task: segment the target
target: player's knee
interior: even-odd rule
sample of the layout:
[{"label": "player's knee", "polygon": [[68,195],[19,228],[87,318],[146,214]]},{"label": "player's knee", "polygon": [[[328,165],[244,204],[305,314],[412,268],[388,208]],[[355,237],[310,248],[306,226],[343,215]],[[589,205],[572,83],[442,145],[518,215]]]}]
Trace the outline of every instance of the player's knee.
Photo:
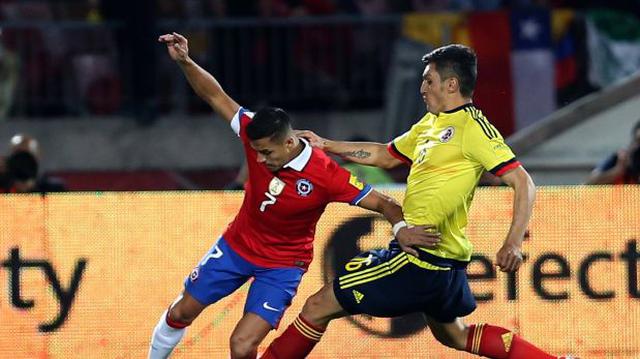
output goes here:
[{"label": "player's knee", "polygon": [[170,309],[168,316],[168,321],[175,322],[179,323],[186,326],[190,325],[195,319],[198,315],[180,306],[175,306]]},{"label": "player's knee", "polygon": [[305,302],[301,314],[304,318],[313,322],[322,319],[323,315],[322,311],[323,305],[323,298],[321,293],[316,293],[308,298]]},{"label": "player's knee", "polygon": [[448,338],[448,340],[445,345],[449,347],[457,350],[464,351],[466,347],[466,338],[463,339],[458,337],[451,337],[453,338]]},{"label": "player's knee", "polygon": [[448,347],[459,350],[465,350],[466,340],[461,342],[458,338],[454,337],[439,335],[435,335],[436,339],[442,344]]},{"label": "player's knee", "polygon": [[464,330],[458,331],[457,329],[455,332],[433,331],[434,337],[442,344],[448,347],[458,350],[464,351],[466,347],[468,327],[465,327]]},{"label": "player's knee", "polygon": [[230,339],[230,349],[232,358],[241,358],[250,357],[252,353],[255,353],[259,344],[260,344],[260,340],[249,334],[243,333],[233,333]]}]

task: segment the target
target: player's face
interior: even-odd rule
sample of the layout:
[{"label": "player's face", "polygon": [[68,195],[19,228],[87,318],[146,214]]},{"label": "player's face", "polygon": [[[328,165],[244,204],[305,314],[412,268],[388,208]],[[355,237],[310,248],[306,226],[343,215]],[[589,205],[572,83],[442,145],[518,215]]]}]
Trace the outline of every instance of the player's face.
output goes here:
[{"label": "player's face", "polygon": [[281,143],[279,141],[268,138],[264,138],[256,140],[250,142],[251,147],[257,152],[257,161],[264,164],[271,172],[277,171],[285,165],[290,159],[291,152],[294,146],[293,143],[293,138],[290,136]]},{"label": "player's face", "polygon": [[436,64],[427,64],[423,73],[423,80],[420,89],[421,94],[424,101],[429,112],[437,115],[445,109],[445,85],[440,76],[436,70]]}]

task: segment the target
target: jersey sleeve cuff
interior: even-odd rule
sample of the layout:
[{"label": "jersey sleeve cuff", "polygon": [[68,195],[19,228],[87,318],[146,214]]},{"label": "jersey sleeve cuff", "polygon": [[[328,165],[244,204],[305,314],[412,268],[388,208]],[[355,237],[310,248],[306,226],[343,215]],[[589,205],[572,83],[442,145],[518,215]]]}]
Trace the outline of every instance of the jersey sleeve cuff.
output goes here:
[{"label": "jersey sleeve cuff", "polygon": [[402,161],[410,165],[412,164],[412,163],[411,159],[400,152],[397,148],[394,142],[393,141],[388,143],[387,148],[388,152],[394,157],[397,159]]},{"label": "jersey sleeve cuff", "polygon": [[373,189],[370,184],[366,184],[365,186],[356,197],[349,203],[352,205],[358,205],[360,201],[370,194]]},{"label": "jersey sleeve cuff", "polygon": [[501,163],[490,170],[491,173],[497,176],[501,176],[513,169],[518,167],[522,165],[521,164],[515,157],[507,161]]},{"label": "jersey sleeve cuff", "polygon": [[231,121],[230,120],[230,125],[232,129],[237,136],[240,136],[241,127],[241,119],[243,115],[246,115],[251,118],[253,117],[253,113],[242,107],[240,107],[233,117]]}]

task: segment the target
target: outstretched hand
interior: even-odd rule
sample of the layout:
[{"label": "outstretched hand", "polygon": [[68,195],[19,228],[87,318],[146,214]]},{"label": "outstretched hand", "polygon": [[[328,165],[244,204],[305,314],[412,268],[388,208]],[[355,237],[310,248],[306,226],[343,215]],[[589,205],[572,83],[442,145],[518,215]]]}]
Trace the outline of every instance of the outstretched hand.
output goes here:
[{"label": "outstretched hand", "polygon": [[188,52],[188,40],[183,36],[175,32],[171,34],[166,34],[159,36],[158,41],[167,45],[167,49],[170,56],[174,61],[181,62],[185,62],[189,59]]},{"label": "outstretched hand", "polygon": [[310,146],[318,148],[324,151],[327,141],[326,139],[321,137],[312,131],[308,130],[294,130],[295,134],[299,137],[306,139],[312,145]]},{"label": "outstretched hand", "polygon": [[417,257],[419,255],[417,250],[413,247],[422,247],[434,250],[440,241],[441,237],[440,233],[434,231],[435,227],[433,226],[407,226],[399,230],[396,237],[401,249],[405,252],[413,255]]}]

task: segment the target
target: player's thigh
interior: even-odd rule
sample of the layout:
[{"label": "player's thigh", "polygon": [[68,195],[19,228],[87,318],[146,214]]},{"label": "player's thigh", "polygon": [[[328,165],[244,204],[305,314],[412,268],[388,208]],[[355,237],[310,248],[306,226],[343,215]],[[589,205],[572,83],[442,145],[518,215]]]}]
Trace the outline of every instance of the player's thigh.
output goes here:
[{"label": "player's thigh", "polygon": [[376,250],[363,253],[353,258],[338,272],[333,284],[334,293],[341,306],[350,314],[358,314],[363,313],[378,317],[392,317],[420,311],[425,300],[424,296],[433,295],[428,293],[416,295],[414,289],[419,280],[419,273],[408,260],[406,253],[395,249],[391,250]]},{"label": "player's thigh", "polygon": [[304,273],[304,269],[293,267],[285,268],[259,268],[254,271],[254,280],[250,287],[244,309],[245,313],[254,313],[272,325],[273,328],[277,328],[281,319],[296,293],[301,280]]},{"label": "player's thigh", "polygon": [[198,302],[205,306],[212,304],[232,293],[236,290],[250,278],[255,268],[255,266],[245,260],[232,250],[222,236],[205,255],[184,282],[185,292]]},{"label": "player's thigh", "polygon": [[435,285],[428,286],[428,290],[440,293],[430,301],[424,303],[422,310],[426,315],[436,320],[440,323],[452,323],[458,318],[465,317],[474,311],[477,306],[475,299],[469,285],[465,269],[453,269],[439,272],[433,275],[440,278],[431,282]]}]

